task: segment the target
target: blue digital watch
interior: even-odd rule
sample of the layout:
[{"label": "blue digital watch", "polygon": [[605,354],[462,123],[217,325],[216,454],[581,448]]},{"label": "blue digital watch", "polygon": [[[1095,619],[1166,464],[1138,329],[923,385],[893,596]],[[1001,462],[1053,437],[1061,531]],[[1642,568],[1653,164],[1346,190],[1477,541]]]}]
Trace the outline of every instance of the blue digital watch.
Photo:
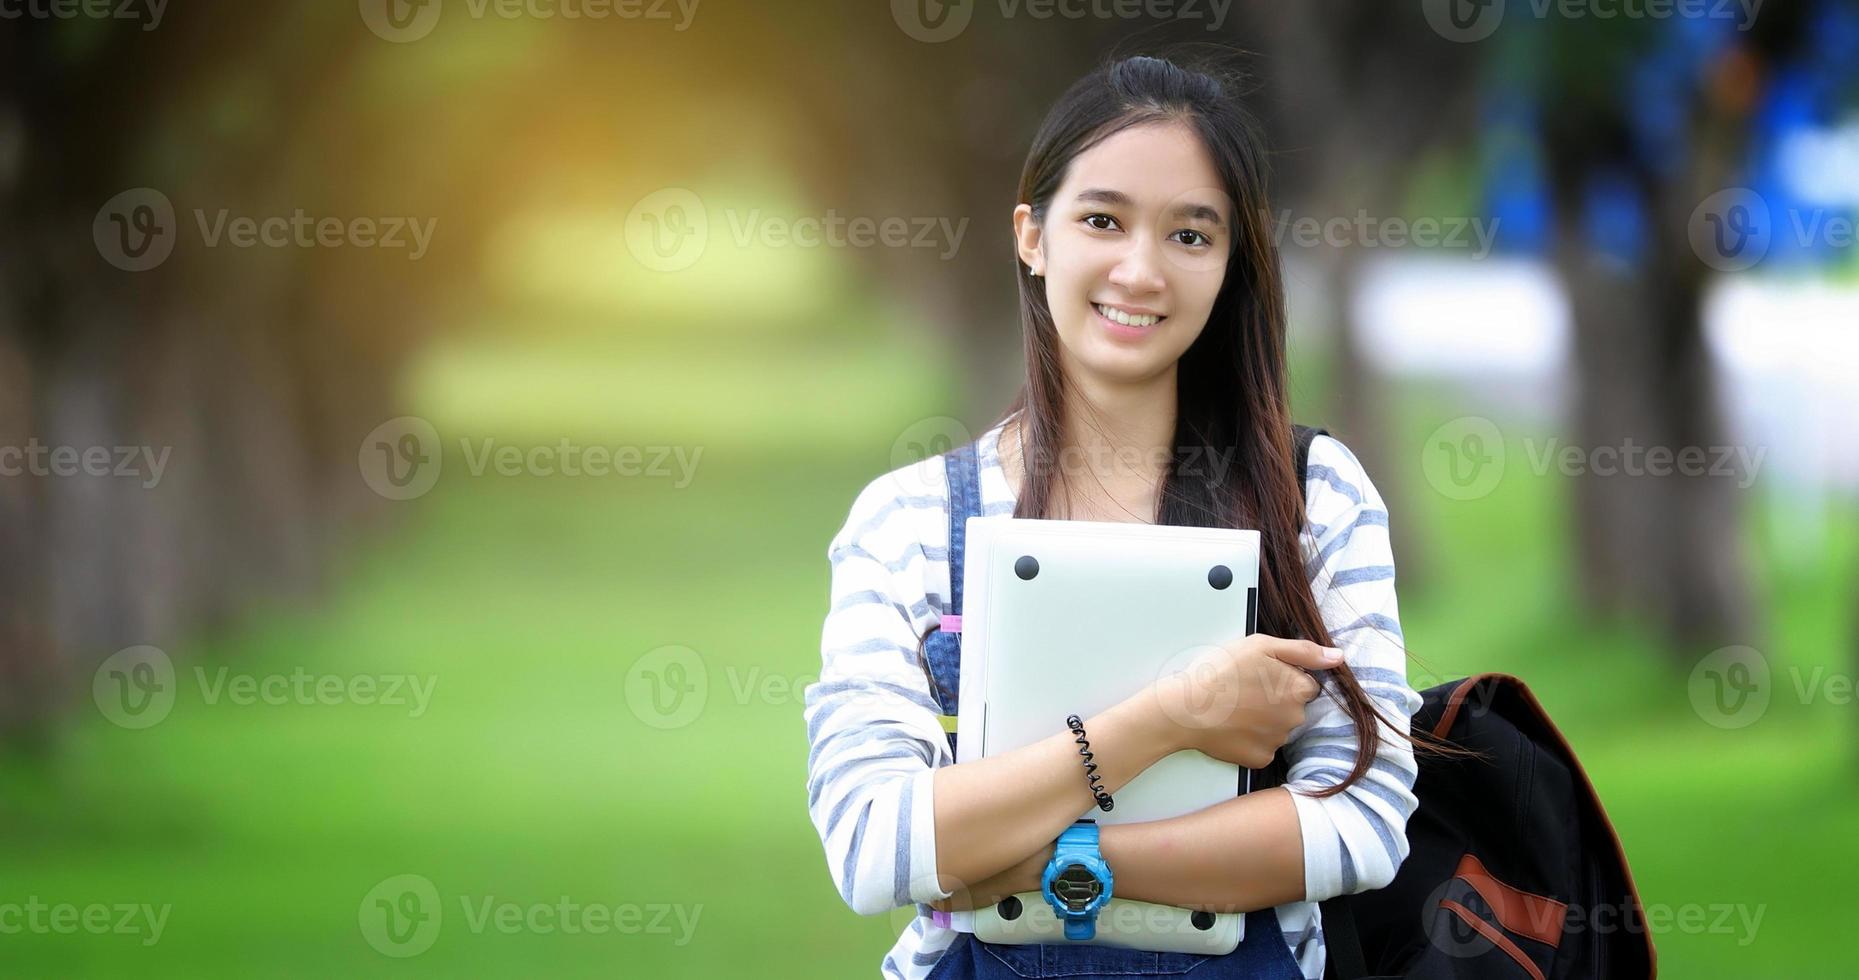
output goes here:
[{"label": "blue digital watch", "polygon": [[1091,940],[1094,936],[1097,915],[1112,897],[1114,879],[1108,864],[1103,860],[1100,850],[1099,826],[1092,819],[1081,819],[1061,833],[1057,841],[1054,855],[1043,871],[1041,883],[1042,893],[1064,925],[1066,939],[1072,941]]}]

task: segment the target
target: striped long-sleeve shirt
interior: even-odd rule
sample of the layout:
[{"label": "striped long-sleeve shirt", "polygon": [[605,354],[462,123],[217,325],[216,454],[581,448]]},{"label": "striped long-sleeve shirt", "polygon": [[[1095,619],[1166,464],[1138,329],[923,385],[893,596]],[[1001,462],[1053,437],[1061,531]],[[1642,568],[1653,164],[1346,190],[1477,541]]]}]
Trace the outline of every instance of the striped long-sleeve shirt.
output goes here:
[{"label": "striped long-sleeve shirt", "polygon": [[[918,649],[918,638],[937,622],[949,595],[948,492],[943,457],[932,457],[875,479],[857,496],[846,522],[830,543],[831,605],[823,626],[821,677],[804,691],[810,815],[823,843],[831,875],[848,906],[865,915],[918,904],[918,912],[881,965],[884,977],[923,978],[957,936],[929,919],[927,903],[950,897],[936,882],[933,768],[954,764]],[[1412,790],[1417,771],[1411,746],[1383,725],[1380,750],[1366,776],[1340,794],[1317,800],[1306,794],[1345,780],[1358,751],[1357,729],[1330,697],[1317,697],[1284,746],[1303,845],[1306,895],[1275,909],[1284,938],[1307,979],[1322,977],[1325,949],[1317,901],[1388,885],[1409,850],[1404,827],[1418,804]],[[1364,689],[1404,734],[1421,700],[1406,678],[1385,504],[1354,455],[1336,439],[1319,435],[1311,445],[1306,490],[1308,533],[1301,536],[1307,572],[1326,625]],[[997,457],[1002,422],[978,439],[983,515],[1011,515],[1016,501]]]}]

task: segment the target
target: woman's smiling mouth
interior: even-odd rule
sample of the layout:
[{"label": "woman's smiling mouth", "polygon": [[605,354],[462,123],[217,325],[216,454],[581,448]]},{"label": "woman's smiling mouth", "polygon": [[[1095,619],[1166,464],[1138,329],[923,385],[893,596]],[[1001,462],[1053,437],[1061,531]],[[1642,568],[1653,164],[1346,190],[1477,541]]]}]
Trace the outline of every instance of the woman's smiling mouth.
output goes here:
[{"label": "woman's smiling mouth", "polygon": [[1139,338],[1147,335],[1156,325],[1165,320],[1167,316],[1146,312],[1135,312],[1101,303],[1093,303],[1092,307],[1101,326],[1113,336],[1125,339]]}]

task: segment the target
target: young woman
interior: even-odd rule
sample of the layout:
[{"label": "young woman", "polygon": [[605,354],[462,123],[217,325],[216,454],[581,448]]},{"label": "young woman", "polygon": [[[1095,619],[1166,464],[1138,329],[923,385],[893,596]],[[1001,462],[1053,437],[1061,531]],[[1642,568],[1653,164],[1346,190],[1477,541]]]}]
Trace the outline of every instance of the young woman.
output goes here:
[{"label": "young woman", "polygon": [[[1385,506],[1354,454],[1326,435],[1311,444],[1306,486],[1297,486],[1285,377],[1285,314],[1278,255],[1270,234],[1263,154],[1254,126],[1220,77],[1144,56],[1111,63],[1076,83],[1052,110],[1034,139],[1013,213],[1028,380],[1006,415],[978,439],[983,514],[1255,528],[1261,531],[1261,634],[1231,642],[1203,669],[1167,677],[1102,714],[1082,719],[1108,793],[1172,752],[1189,748],[1256,769],[1281,759],[1284,782],[1177,819],[1102,827],[1100,845],[1120,898],[1248,914],[1242,947],[1221,958],[1054,945],[1032,957],[938,926],[929,913],[979,907],[1020,892],[1037,892],[1056,837],[1095,805],[1071,731],[1008,753],[956,766],[921,650],[948,597],[947,484],[941,456],[887,474],[864,489],[831,545],[832,605],[824,626],[822,677],[805,691],[810,811],[844,901],[864,915],[915,905],[918,912],[881,966],[886,977],[1157,974],[1194,969],[1194,977],[1321,978],[1326,954],[1316,901],[1387,885],[1405,856],[1416,768],[1408,721],[1421,699],[1406,681]],[[1217,716],[1192,713],[1212,689],[1238,708]]]}]

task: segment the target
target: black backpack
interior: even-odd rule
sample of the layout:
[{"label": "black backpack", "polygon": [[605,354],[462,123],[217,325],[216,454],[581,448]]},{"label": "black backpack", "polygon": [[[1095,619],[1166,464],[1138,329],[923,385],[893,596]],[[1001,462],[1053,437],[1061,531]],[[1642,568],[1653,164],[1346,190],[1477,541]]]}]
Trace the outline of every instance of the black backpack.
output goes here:
[{"label": "black backpack", "polygon": [[[1621,844],[1573,751],[1522,681],[1506,674],[1483,674],[1425,690],[1411,726],[1481,754],[1473,759],[1417,752],[1419,771],[1414,789],[1420,805],[1405,827],[1411,850],[1388,887],[1319,902],[1327,950],[1325,980],[1499,978],[1522,980],[1606,980],[1655,976],[1655,953]],[[945,456],[951,488],[965,486],[965,493],[952,493],[950,510],[951,617],[962,615],[961,563],[967,519],[978,511],[975,445],[970,443]],[[1298,486],[1304,487],[1310,443],[1326,429],[1294,426]],[[1281,784],[1287,767],[1281,755],[1253,781],[1260,787]],[[957,636],[932,631],[929,641],[955,644]]]},{"label": "black backpack", "polygon": [[1521,679],[1505,674],[1487,673],[1428,689],[1412,726],[1482,754],[1483,758],[1448,758],[1421,752],[1414,791],[1420,802],[1406,829],[1411,851],[1387,887],[1319,903],[1328,946],[1326,978],[1345,980],[1375,977],[1601,980],[1655,977],[1655,952],[1621,844],[1573,751]]}]

